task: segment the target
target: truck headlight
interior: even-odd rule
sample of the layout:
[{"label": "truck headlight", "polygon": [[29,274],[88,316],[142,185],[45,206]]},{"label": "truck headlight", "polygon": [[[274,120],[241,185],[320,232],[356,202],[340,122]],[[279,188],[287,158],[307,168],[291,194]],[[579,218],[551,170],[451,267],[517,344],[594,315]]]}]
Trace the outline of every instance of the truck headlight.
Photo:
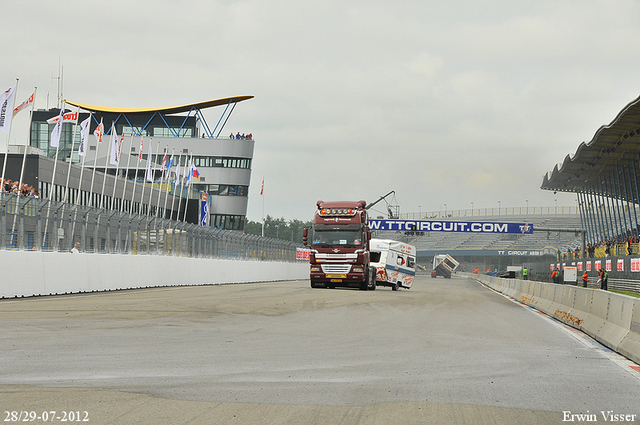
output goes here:
[{"label": "truck headlight", "polygon": [[313,272],[320,272],[321,270],[321,268],[317,266],[311,266],[310,271]]},{"label": "truck headlight", "polygon": [[355,273],[363,273],[364,271],[363,267],[353,267],[352,271]]}]

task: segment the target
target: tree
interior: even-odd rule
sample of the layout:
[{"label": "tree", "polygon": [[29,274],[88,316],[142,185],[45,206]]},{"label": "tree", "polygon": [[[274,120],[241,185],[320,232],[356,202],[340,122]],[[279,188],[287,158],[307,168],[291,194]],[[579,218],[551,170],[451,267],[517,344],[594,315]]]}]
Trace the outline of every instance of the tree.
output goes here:
[{"label": "tree", "polygon": [[[283,218],[274,218],[268,215],[267,216],[264,221],[264,236],[267,237],[291,241],[295,243],[302,243],[302,237],[303,229],[311,227],[313,221],[304,222],[297,219],[287,221]],[[258,235],[258,236],[262,235],[262,223],[249,220],[246,221],[244,232],[247,234]]]}]

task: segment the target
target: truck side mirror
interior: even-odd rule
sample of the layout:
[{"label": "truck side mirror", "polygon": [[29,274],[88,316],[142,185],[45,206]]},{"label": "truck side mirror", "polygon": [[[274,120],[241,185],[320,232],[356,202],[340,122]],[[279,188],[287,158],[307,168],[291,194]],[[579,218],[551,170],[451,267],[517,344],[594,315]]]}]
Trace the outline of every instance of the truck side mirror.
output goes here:
[{"label": "truck side mirror", "polygon": [[305,228],[303,230],[303,237],[302,242],[303,240],[303,245],[307,245],[308,239],[308,230],[309,229]]}]

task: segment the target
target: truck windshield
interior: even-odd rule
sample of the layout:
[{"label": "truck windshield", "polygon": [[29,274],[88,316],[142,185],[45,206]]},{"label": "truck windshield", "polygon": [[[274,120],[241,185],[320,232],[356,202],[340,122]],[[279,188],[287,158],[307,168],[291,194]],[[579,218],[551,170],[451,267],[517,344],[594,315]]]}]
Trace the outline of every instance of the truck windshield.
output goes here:
[{"label": "truck windshield", "polygon": [[362,233],[358,230],[315,230],[313,234],[313,238],[312,245],[317,246],[331,246],[338,245],[354,247],[358,247],[362,246]]}]

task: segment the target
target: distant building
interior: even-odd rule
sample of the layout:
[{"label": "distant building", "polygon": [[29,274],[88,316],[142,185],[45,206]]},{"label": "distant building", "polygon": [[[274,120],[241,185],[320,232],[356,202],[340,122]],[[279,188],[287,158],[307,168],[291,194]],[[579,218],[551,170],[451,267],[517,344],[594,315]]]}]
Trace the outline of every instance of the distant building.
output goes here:
[{"label": "distant building", "polygon": [[[186,105],[164,108],[139,109],[103,107],[67,102],[65,112],[72,113],[79,107],[78,125],[64,123],[62,130],[52,196],[54,201],[62,201],[70,167],[68,200],[74,202],[80,190],[80,204],[98,206],[102,202],[114,209],[123,208],[144,213],[148,208],[159,209],[163,217],[178,216],[179,205],[170,211],[165,199],[175,193],[189,199],[200,199],[199,192],[208,193],[210,226],[231,230],[243,230],[245,225],[254,146],[254,139],[219,137],[230,114],[236,104],[254,96],[239,96]],[[51,133],[55,124],[46,121],[59,115],[60,109],[34,111],[31,124],[28,170],[25,174],[25,182],[37,188],[44,199],[52,189],[54,161],[56,149],[50,146]],[[188,167],[188,158],[192,158],[200,176],[191,183],[194,190],[188,193],[175,184],[176,163],[180,162],[181,173]],[[219,123],[222,127],[211,130],[200,111],[215,106],[226,106]],[[77,153],[80,140],[80,123],[89,116],[92,112],[87,152],[83,160]],[[16,179],[19,166],[23,146],[9,146],[10,160],[6,177]],[[124,134],[118,166],[109,164],[109,154],[114,126],[119,139]],[[144,183],[150,146],[153,154],[151,158],[156,190],[152,191]],[[159,169],[166,152],[167,162],[173,153],[175,162],[169,175]],[[93,133],[101,121],[104,127],[103,143],[99,143]],[[144,142],[142,160],[139,160],[141,138]],[[147,190],[142,199],[143,186]],[[101,179],[106,170],[107,176]]]}]

